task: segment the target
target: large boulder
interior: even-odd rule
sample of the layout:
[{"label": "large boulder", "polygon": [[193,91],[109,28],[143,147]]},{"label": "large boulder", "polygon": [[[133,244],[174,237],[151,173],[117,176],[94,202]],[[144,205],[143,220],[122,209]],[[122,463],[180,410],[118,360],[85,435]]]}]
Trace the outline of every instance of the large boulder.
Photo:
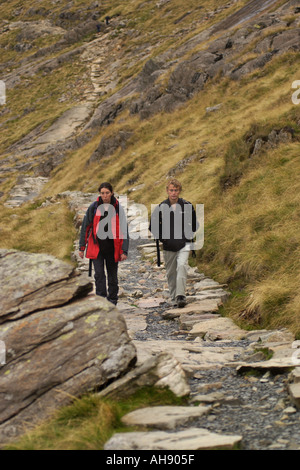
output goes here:
[{"label": "large boulder", "polygon": [[78,275],[72,265],[63,262],[51,256],[42,254],[34,254],[12,250],[6,250],[0,249],[0,324],[8,320],[15,320],[36,311],[64,304],[77,297],[81,297],[89,293],[92,289],[92,285],[89,279]]},{"label": "large boulder", "polygon": [[98,390],[125,373],[133,367],[136,361],[136,350],[128,335],[124,318],[116,307],[106,300],[87,294],[93,288],[87,275],[79,275],[72,266],[50,256],[25,253],[12,250],[0,250],[1,289],[0,340],[5,346],[5,364],[0,365],[0,444],[2,445],[28,430],[28,426],[34,425],[50,416],[58,408],[69,403],[73,397],[78,397],[91,390]]},{"label": "large boulder", "polygon": [[160,388],[169,388],[177,397],[183,397],[190,394],[190,388],[187,379],[187,377],[180,363],[173,355],[166,352],[162,352],[150,357],[137,367],[121,378],[115,381],[103,390],[99,392],[99,396],[103,397],[107,396],[111,398],[126,397],[131,395],[139,389],[148,386],[154,386]]}]

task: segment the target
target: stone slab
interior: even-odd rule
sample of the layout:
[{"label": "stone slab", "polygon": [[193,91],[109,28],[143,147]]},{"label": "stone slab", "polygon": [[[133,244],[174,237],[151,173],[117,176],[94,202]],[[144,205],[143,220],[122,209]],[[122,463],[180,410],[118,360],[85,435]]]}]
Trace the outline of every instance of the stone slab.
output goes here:
[{"label": "stone slab", "polygon": [[180,329],[183,330],[191,330],[194,325],[195,324],[200,322],[209,320],[213,320],[216,318],[220,317],[220,315],[215,313],[201,313],[203,314],[187,315],[181,315],[179,319]]},{"label": "stone slab", "polygon": [[289,388],[289,394],[292,402],[299,410],[300,408],[300,383],[296,383],[292,384],[289,384],[288,390]]},{"label": "stone slab", "polygon": [[300,367],[296,367],[293,371],[292,374],[293,382],[296,383],[300,383]]},{"label": "stone slab", "polygon": [[225,435],[213,433],[205,429],[197,428],[189,428],[189,429],[177,432],[158,431],[125,433],[119,433],[114,435],[104,446],[104,450],[173,450],[177,451],[182,450],[203,450],[226,449],[232,449],[238,447],[241,443],[242,437],[238,435]]},{"label": "stone slab", "polygon": [[72,265],[61,261],[49,255],[28,253],[15,250],[8,250],[0,249],[0,323],[7,319],[14,320],[35,311],[62,305],[67,303],[74,298],[85,295],[91,291],[93,286],[88,276],[79,276],[74,269]]},{"label": "stone slab", "polygon": [[175,429],[177,426],[184,425],[208,413],[212,409],[208,406],[158,406],[154,407],[151,407],[139,409],[127,414],[122,417],[122,421],[125,425],[132,426],[138,426],[163,430],[170,429],[168,430]]},{"label": "stone slab", "polygon": [[222,346],[222,342],[218,342],[218,346],[209,346],[208,343],[204,346],[198,343],[184,340],[177,341],[167,340],[156,340],[140,341],[134,340],[134,344],[137,350],[138,364],[142,364],[147,359],[153,355],[158,354],[163,351],[172,354],[179,362],[185,371],[192,374],[196,371],[203,370],[210,370],[220,368],[228,363],[233,362],[237,354],[241,353],[242,349],[237,347]]},{"label": "stone slab", "polygon": [[179,308],[169,309],[165,311],[165,315],[177,316],[184,315],[189,315],[205,313],[217,312],[219,308],[219,305],[217,301],[213,300],[208,300],[204,299],[206,300],[191,303],[186,305],[185,307],[178,309]]},{"label": "stone slab", "polygon": [[271,360],[249,363],[243,363],[238,365],[236,369],[238,373],[244,373],[251,370],[255,370],[263,372],[270,371],[274,373],[280,373],[288,371],[295,366],[291,360],[284,361],[282,360],[275,360],[271,359]]},{"label": "stone slab", "polygon": [[166,301],[165,300],[163,297],[159,297],[161,298],[156,298],[142,299],[137,302],[137,306],[141,308],[153,308],[157,307]]},{"label": "stone slab", "polygon": [[135,368],[120,378],[98,393],[99,396],[108,396],[112,398],[130,396],[137,390],[146,386],[154,386],[160,388],[168,388],[177,396],[181,397],[190,395],[190,389],[185,372],[182,366],[174,356],[168,352],[160,352],[155,356],[145,357],[141,364],[137,364]]},{"label": "stone slab", "polygon": [[234,322],[229,318],[219,317],[214,320],[212,319],[195,324],[189,332],[189,336],[192,338],[200,337],[202,338],[206,337],[207,339],[214,340],[225,340],[223,339],[239,340],[245,337],[245,331],[236,326]]}]

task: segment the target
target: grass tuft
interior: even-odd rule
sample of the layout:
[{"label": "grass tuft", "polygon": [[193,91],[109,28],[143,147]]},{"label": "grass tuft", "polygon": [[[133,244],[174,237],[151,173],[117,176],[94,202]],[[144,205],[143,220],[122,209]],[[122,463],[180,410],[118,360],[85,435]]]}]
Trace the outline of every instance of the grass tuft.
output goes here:
[{"label": "grass tuft", "polygon": [[185,403],[185,399],[176,397],[170,390],[150,387],[146,387],[141,389],[129,398],[117,400],[103,399],[96,395],[90,394],[79,399],[75,399],[72,404],[59,410],[49,421],[30,431],[22,438],[18,441],[6,447],[7,450],[103,450],[105,443],[115,432],[125,432],[133,430],[133,428],[124,426],[121,421],[121,417],[133,410],[148,406],[177,405]]}]

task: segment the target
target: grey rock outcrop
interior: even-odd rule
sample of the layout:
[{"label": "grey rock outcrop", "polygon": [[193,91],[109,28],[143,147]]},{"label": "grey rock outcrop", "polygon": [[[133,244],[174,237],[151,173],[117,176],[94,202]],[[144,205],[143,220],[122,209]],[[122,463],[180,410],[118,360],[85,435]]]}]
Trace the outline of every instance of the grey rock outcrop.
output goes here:
[{"label": "grey rock outcrop", "polygon": [[137,390],[146,386],[155,386],[159,388],[169,388],[175,395],[180,397],[189,395],[190,391],[186,375],[178,360],[173,355],[166,352],[162,352],[154,357],[150,357],[140,365],[118,380],[114,382],[98,394],[101,396],[115,397],[122,396],[122,397],[129,396]]},{"label": "grey rock outcrop", "polygon": [[[187,59],[182,61],[172,70],[173,62],[164,61],[158,56],[156,66],[145,67],[139,78],[140,87],[144,85],[140,95],[131,106],[131,114],[138,114],[144,119],[163,111],[170,112],[191,98],[197,93],[204,89],[206,82],[219,74],[229,77],[234,80],[239,80],[246,75],[263,68],[275,57],[289,51],[298,51],[300,46],[299,30],[296,26],[287,31],[275,32],[271,30],[267,38],[261,34],[261,28],[254,20],[234,32],[224,31],[221,37],[215,39],[211,36],[211,41],[206,50],[201,50]],[[244,51],[251,41],[257,41],[255,50],[257,57],[243,60],[236,58]],[[275,19],[272,15],[265,15],[266,28],[272,28],[274,24],[285,26],[279,12]],[[163,88],[157,84],[156,79],[168,69],[172,69],[167,86]],[[149,76],[147,81],[145,77],[147,72]],[[175,52],[180,55],[180,49]],[[200,36],[199,43],[203,40]],[[188,44],[185,45],[188,51]]]},{"label": "grey rock outcrop", "polygon": [[25,253],[14,250],[6,250],[0,249],[0,256],[1,291],[0,298],[1,305],[0,316],[0,325],[9,320],[14,320],[21,318],[34,312],[66,304],[76,297],[81,297],[89,293],[92,289],[92,285],[89,279],[78,275],[71,264],[64,263],[49,255]]},{"label": "grey rock outcrop", "polygon": [[128,335],[124,318],[118,310],[108,301],[89,296],[92,286],[88,277],[76,273],[72,266],[50,256],[25,253],[11,250],[0,250],[1,286],[0,339],[6,350],[5,364],[0,365],[0,444],[2,445],[29,429],[29,424],[33,426],[47,418],[58,408],[69,403],[73,397],[77,397],[89,391],[101,388],[131,369],[136,361],[136,349]]},{"label": "grey rock outcrop", "polygon": [[48,179],[44,177],[40,177],[20,176],[17,181],[16,187],[14,187],[4,205],[8,207],[17,207],[21,205],[26,202],[33,200],[38,196],[44,185],[48,180]]},{"label": "grey rock outcrop", "polygon": [[129,140],[133,133],[125,130],[121,130],[115,135],[111,137],[103,137],[99,145],[90,158],[88,162],[89,163],[96,161],[100,161],[104,157],[111,155],[120,147],[123,151],[126,147],[127,140]]}]

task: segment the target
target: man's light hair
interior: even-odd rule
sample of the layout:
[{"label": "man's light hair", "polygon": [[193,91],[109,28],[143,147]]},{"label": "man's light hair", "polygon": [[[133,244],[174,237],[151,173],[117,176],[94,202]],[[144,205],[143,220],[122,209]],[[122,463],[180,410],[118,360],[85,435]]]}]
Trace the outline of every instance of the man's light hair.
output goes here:
[{"label": "man's light hair", "polygon": [[169,180],[168,181],[166,188],[168,191],[169,186],[172,185],[176,188],[179,188],[181,192],[182,188],[182,185],[181,184],[177,179],[173,178]]}]

